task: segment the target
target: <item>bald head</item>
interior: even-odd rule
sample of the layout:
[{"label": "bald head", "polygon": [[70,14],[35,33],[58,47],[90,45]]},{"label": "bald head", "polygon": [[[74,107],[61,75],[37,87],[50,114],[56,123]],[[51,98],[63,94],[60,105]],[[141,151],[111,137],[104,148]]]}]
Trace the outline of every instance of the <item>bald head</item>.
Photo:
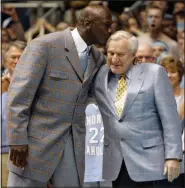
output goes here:
[{"label": "bald head", "polygon": [[151,45],[147,43],[140,43],[138,47],[138,49],[136,55],[137,61],[143,63],[153,63],[155,62],[155,58],[153,56],[153,50],[152,45]]},{"label": "bald head", "polygon": [[109,15],[110,15],[109,9],[101,5],[95,4],[91,4],[93,5],[90,5],[84,8],[81,12],[79,19],[79,24],[82,20],[82,22],[87,19],[93,20],[92,21],[101,19],[101,18],[106,16]]},{"label": "bald head", "polygon": [[80,15],[79,20],[77,24],[77,28],[79,33],[84,40],[88,45],[94,44],[105,45],[111,33],[111,28],[112,22],[111,15],[109,9],[101,5],[94,4],[86,7],[82,10]]}]

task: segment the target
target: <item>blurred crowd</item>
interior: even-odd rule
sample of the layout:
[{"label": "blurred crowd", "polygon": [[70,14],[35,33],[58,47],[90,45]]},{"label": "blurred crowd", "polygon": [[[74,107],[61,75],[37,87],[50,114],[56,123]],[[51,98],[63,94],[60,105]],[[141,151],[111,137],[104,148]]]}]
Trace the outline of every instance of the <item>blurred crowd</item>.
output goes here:
[{"label": "blurred crowd", "polygon": [[[124,30],[129,32],[138,37],[139,45],[136,57],[136,63],[143,63],[147,62],[161,64],[166,70],[174,91],[174,95],[177,102],[178,110],[180,119],[183,121],[184,115],[184,57],[184,19],[185,5],[184,1],[173,1],[173,7],[169,7],[168,1],[145,1],[133,10],[128,8],[123,7],[123,11],[120,13],[111,10],[112,16],[112,34],[118,30]],[[28,42],[35,38],[52,32],[61,31],[69,27],[75,27],[81,9],[90,4],[96,3],[109,7],[109,1],[72,1],[65,4],[64,10],[62,12],[60,9],[53,13],[57,15],[54,20],[50,18],[37,17],[34,10],[27,8],[29,18],[30,28],[25,31],[24,23],[21,22],[21,15],[17,12],[15,8],[9,7],[5,4],[2,4],[2,19],[1,30],[2,34],[1,43],[2,41],[1,47],[2,61],[1,65],[2,79],[2,93],[2,102],[6,100],[3,95],[8,91],[8,87],[15,67],[18,62],[21,55]],[[2,140],[2,147],[3,159],[4,161],[7,157],[8,150],[5,143],[4,137]],[[97,46],[98,49],[106,55],[106,46]],[[5,186],[6,182],[5,172],[3,182]],[[7,119],[3,115],[2,118]],[[6,134],[3,133],[2,136]]]},{"label": "blurred crowd", "polygon": [[[180,60],[184,66],[184,1],[173,1],[173,8],[171,12],[169,12],[168,1],[148,1],[141,4],[133,10],[128,8],[123,7],[123,11],[120,13],[112,11],[112,33],[118,30],[124,30],[133,34],[139,38],[140,43],[147,42],[152,45],[152,55],[156,63],[160,63],[161,59],[170,57],[176,61]],[[37,17],[35,9],[31,8],[26,9],[30,25],[29,29],[25,30],[25,23],[21,23],[19,16],[26,16],[17,13],[15,8],[8,7],[5,2],[2,11],[2,50],[2,70],[6,69],[6,59],[4,55],[8,48],[9,43],[13,41],[18,40],[25,42],[30,42],[34,38],[41,36],[45,34],[57,31],[61,31],[69,27],[75,27],[79,15],[82,8],[83,8],[89,4],[93,4],[97,3],[109,7],[109,1],[72,1],[69,3],[65,3],[64,10],[59,9],[51,14],[56,14],[54,20],[52,15],[46,19],[43,17]],[[106,54],[106,50],[105,46],[96,46],[105,54]],[[150,7],[158,8],[161,10],[152,10]]]}]

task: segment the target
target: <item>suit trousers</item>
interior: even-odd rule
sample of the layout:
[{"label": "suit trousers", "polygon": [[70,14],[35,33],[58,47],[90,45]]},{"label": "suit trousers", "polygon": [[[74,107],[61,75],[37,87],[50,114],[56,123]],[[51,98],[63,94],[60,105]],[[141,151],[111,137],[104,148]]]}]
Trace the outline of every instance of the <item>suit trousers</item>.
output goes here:
[{"label": "suit trousers", "polygon": [[[74,152],[74,148],[73,141],[71,133],[70,135],[67,142],[61,159],[51,178],[51,183],[53,188],[56,187],[80,187],[79,177],[78,176],[75,158]],[[41,182],[30,179],[24,177],[19,175],[12,172],[9,172],[8,183],[7,187],[41,187],[46,188],[47,186],[47,182]]]},{"label": "suit trousers", "polygon": [[173,188],[183,188],[184,183],[182,181],[183,177],[182,179],[183,174],[180,175],[179,178],[175,179],[172,183],[168,182],[167,179],[163,180],[152,181],[138,182],[133,181],[130,177],[127,170],[124,160],[123,160],[122,164],[121,169],[118,176],[116,180],[112,182],[113,186],[113,188],[162,188],[166,187]]}]

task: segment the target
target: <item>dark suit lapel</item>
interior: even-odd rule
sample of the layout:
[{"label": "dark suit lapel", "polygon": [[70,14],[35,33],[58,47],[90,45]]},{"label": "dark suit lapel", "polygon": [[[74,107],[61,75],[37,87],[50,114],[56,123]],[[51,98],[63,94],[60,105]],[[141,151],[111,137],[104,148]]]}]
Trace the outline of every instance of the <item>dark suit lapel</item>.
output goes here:
[{"label": "dark suit lapel", "polygon": [[124,107],[124,110],[121,117],[124,117],[127,113],[128,111],[131,107],[142,86],[144,79],[144,74],[142,68],[142,64],[138,64],[138,65],[133,66],[131,72],[131,77],[127,93],[127,96]]},{"label": "dark suit lapel", "polygon": [[71,34],[70,29],[67,29],[66,31],[65,40],[65,44],[66,58],[68,59],[72,66],[74,70],[80,79],[82,83],[83,81],[83,73],[81,67],[79,63],[79,59],[78,52],[77,52],[75,44]]}]

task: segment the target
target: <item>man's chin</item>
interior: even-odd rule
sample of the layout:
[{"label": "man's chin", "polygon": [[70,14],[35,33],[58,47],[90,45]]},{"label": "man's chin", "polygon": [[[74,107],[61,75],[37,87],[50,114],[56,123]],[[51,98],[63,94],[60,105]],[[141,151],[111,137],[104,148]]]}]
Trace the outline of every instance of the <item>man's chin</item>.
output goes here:
[{"label": "man's chin", "polygon": [[123,73],[119,70],[113,69],[111,69],[111,72],[115,74],[121,74]]},{"label": "man's chin", "polygon": [[160,30],[158,28],[154,27],[153,27],[149,29],[151,33],[152,32],[155,33],[153,32],[158,32]]}]

